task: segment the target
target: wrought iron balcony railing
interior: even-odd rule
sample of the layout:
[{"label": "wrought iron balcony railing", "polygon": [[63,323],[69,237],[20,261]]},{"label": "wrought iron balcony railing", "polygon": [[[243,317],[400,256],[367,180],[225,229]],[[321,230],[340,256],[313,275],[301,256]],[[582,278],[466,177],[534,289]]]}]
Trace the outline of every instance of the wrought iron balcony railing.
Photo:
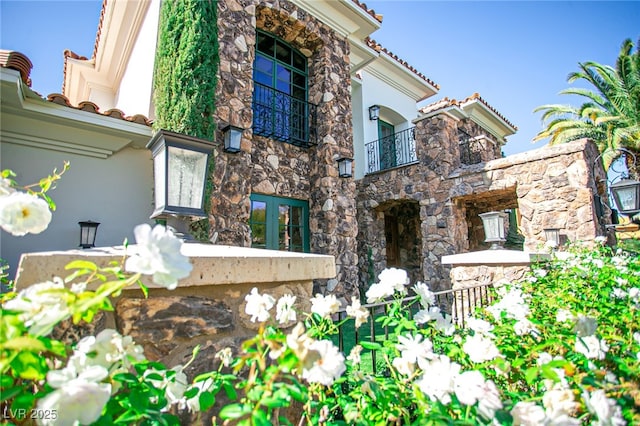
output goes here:
[{"label": "wrought iron balcony railing", "polygon": [[316,144],[316,106],[310,103],[254,81],[253,108],[253,130],[254,134],[272,138],[280,141],[307,148]]},{"label": "wrought iron balcony railing", "polygon": [[415,138],[415,127],[413,127],[365,144],[367,167],[366,173],[369,174],[388,169],[417,162]]},{"label": "wrought iron balcony railing", "polygon": [[474,139],[467,133],[461,129],[458,129],[460,160],[461,164],[466,165],[470,165],[477,164],[482,162],[482,151],[484,148],[478,139]]}]

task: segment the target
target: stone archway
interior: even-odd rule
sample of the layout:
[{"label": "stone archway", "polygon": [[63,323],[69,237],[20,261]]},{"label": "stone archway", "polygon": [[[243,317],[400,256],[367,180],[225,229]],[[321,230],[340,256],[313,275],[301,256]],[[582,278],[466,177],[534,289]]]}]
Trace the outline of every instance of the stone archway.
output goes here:
[{"label": "stone archway", "polygon": [[412,282],[422,280],[422,245],[420,213],[420,207],[418,202],[413,200],[394,200],[383,203],[377,208],[379,220],[384,222],[380,224],[384,232],[384,242],[386,262],[386,266],[400,268],[406,270]]}]

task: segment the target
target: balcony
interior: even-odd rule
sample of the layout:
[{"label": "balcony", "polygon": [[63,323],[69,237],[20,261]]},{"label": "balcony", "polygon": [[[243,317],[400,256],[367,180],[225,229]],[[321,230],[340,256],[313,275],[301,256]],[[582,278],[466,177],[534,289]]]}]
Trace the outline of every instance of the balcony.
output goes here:
[{"label": "balcony", "polygon": [[253,133],[298,146],[306,148],[316,144],[316,105],[307,102],[267,86],[254,82],[253,109]]},{"label": "balcony", "polygon": [[460,163],[463,165],[472,165],[482,163],[482,151],[485,149],[481,142],[478,138],[473,138],[467,133],[461,129],[458,130],[460,157]]},{"label": "balcony", "polygon": [[415,127],[413,127],[365,144],[366,160],[366,174],[370,174],[418,162],[417,161],[415,138]]}]

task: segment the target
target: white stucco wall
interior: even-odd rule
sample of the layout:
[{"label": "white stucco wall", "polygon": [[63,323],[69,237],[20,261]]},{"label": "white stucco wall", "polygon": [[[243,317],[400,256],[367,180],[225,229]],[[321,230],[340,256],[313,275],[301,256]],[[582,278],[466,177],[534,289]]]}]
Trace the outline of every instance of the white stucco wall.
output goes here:
[{"label": "white stucco wall", "polygon": [[352,88],[351,92],[352,96],[352,100],[353,116],[352,115],[353,127],[354,155],[354,177],[357,179],[363,178],[366,165],[365,162],[366,160],[364,152],[364,126],[369,117],[364,115],[367,113],[362,102],[362,87],[359,79],[352,79]]},{"label": "white stucco wall", "polygon": [[57,206],[48,229],[40,234],[15,237],[0,229],[0,257],[8,261],[12,278],[15,274],[20,255],[26,252],[72,249],[78,248],[80,229],[78,222],[88,220],[100,222],[97,232],[96,246],[106,246],[121,245],[126,237],[134,243],[133,230],[134,226],[141,223],[152,223],[149,217],[153,209],[152,189],[153,183],[151,154],[149,150],[126,148],[106,159],[101,159],[40,149],[3,142],[0,146],[0,169],[10,168],[17,174],[16,181],[21,184],[30,184],[51,173],[54,168],[61,169],[65,160],[70,161],[70,168],[49,194]]},{"label": "white stucco wall", "polygon": [[155,118],[152,101],[153,73],[157,40],[160,0],[153,0],[147,10],[143,23],[137,37],[117,92],[116,107],[129,115],[142,114],[151,119]]}]

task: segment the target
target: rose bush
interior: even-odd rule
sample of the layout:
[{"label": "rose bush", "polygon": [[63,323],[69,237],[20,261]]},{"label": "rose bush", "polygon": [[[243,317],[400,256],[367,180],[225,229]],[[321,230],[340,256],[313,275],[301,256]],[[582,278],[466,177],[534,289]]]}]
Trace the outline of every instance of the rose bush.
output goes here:
[{"label": "rose bush", "polygon": [[[26,413],[35,412],[38,424],[66,425],[87,424],[179,424],[179,411],[206,412],[223,394],[229,401],[212,419],[250,425],[285,424],[415,424],[616,425],[640,423],[640,315],[640,259],[623,251],[613,251],[600,240],[591,246],[576,245],[537,266],[522,282],[506,283],[495,289],[495,302],[466,318],[464,330],[452,322],[448,306],[441,306],[425,283],[410,284],[405,271],[392,268],[383,271],[365,295],[367,302],[388,302],[387,310],[375,311],[375,319],[357,298],[346,309],[346,320],[333,321],[341,307],[334,295],[317,295],[311,299],[310,313],[298,311],[292,294],[277,299],[254,288],[245,298],[244,312],[260,326],[256,335],[242,344],[236,354],[228,347],[215,354],[220,367],[188,380],[183,365],[168,367],[146,359],[140,346],[111,328],[67,345],[50,337],[52,329],[65,319],[90,322],[98,311],[112,309],[110,297],[128,287],[138,285],[141,274],[151,275],[156,283],[171,289],[192,270],[187,258],[180,254],[181,242],[165,227],[142,225],[135,229],[137,243],[122,264],[101,268],[85,260],[70,263],[71,276],[42,283],[2,296],[0,380],[4,420],[16,424],[27,422]],[[59,175],[43,180],[38,193],[17,186],[6,170],[0,188],[0,226],[9,233],[39,232],[49,217],[33,202],[14,208],[25,197],[15,197],[18,192],[52,202],[44,195]],[[372,320],[392,330],[387,338],[373,342],[353,342],[348,355],[340,352],[334,341],[339,329],[353,320],[355,330]],[[368,351],[375,351],[384,366],[376,375],[362,359]],[[34,209],[33,223],[19,216]]]}]

